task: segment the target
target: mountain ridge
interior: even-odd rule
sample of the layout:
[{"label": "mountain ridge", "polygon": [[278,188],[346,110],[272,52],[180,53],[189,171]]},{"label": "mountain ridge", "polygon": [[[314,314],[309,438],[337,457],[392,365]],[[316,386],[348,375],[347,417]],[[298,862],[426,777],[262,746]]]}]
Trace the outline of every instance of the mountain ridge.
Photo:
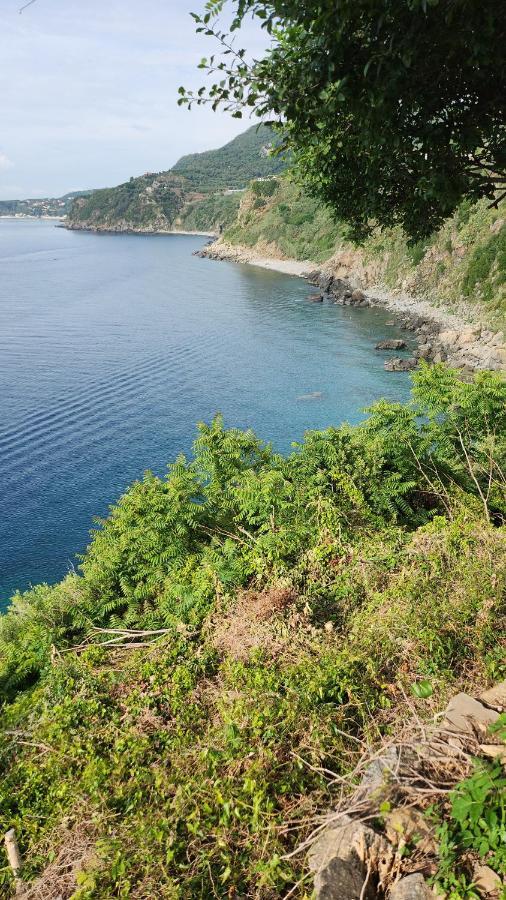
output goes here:
[{"label": "mountain ridge", "polygon": [[203,203],[209,205],[206,229],[218,230],[234,220],[239,201],[233,199],[216,202],[216,198],[232,197],[246,188],[253,179],[270,178],[286,169],[286,158],[271,153],[275,143],[274,131],[266,125],[252,127],[222,147],[215,150],[183,156],[172,169],[156,173],[147,172],[115,187],[98,190],[83,198],[77,198],[69,211],[67,225],[70,229],[125,232],[130,231],[145,232],[168,231],[183,227],[188,206]]}]

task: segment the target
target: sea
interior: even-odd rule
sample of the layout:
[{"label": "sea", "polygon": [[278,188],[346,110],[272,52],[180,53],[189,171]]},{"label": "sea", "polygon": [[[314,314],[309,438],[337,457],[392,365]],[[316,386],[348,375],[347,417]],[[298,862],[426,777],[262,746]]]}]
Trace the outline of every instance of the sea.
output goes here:
[{"label": "sea", "polygon": [[407,374],[384,371],[384,355],[373,348],[380,339],[403,336],[385,310],[310,303],[306,298],[313,290],[304,280],[252,266],[208,260],[193,255],[207,240],[195,235],[118,235],[68,231],[49,220],[0,219],[0,607],[5,608],[10,596],[40,582],[55,582],[80,565],[77,555],[85,551],[96,516],[103,517],[128,486],[148,469],[162,476],[180,451],[190,454],[198,423],[222,412],[227,427],[250,428],[284,454],[310,430],[360,421],[367,407],[380,398],[404,402],[411,386]]}]

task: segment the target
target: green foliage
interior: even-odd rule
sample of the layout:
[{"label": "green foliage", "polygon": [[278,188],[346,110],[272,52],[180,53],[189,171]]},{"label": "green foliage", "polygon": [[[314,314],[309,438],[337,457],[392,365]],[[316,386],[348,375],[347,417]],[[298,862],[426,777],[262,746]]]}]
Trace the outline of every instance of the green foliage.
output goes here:
[{"label": "green foliage", "polygon": [[202,200],[189,202],[183,208],[175,226],[184,230],[195,231],[207,231],[216,232],[231,225],[236,219],[242,194],[238,192],[231,194],[212,194]]},{"label": "green foliage", "polygon": [[221,148],[182,157],[173,168],[172,172],[185,178],[189,186],[193,190],[205,193],[227,189],[244,189],[252,179],[271,176],[282,172],[286,167],[286,157],[272,152],[279,142],[273,130],[265,125],[254,125]]},{"label": "green foliage", "polygon": [[[477,858],[500,876],[506,875],[506,776],[500,762],[490,763],[481,760],[476,762],[473,774],[458,785],[450,796],[451,807],[448,819],[441,822],[437,830],[440,862],[437,878],[438,885],[454,900],[480,896],[473,890],[472,877],[466,865],[470,855]],[[498,726],[504,730],[506,723],[506,716],[502,716]]]},{"label": "green foliage", "polygon": [[281,256],[323,263],[339,251],[345,254],[346,266],[359,272],[365,267],[373,267],[375,278],[389,288],[401,289],[414,295],[429,296],[432,302],[440,302],[449,306],[462,302],[479,305],[481,319],[503,328],[506,315],[506,262],[504,256],[506,226],[499,211],[490,209],[484,200],[476,204],[465,201],[437,233],[410,246],[402,229],[377,229],[359,245],[352,242],[343,223],[337,222],[330,209],[310,196],[305,189],[284,177],[258,183],[268,186],[271,196],[262,195],[262,189],[253,182],[250,190],[244,194],[237,219],[227,227],[225,237],[229,243],[261,248],[266,243],[277,248]]},{"label": "green foliage", "polygon": [[[252,127],[220,149],[182,157],[170,171],[140,176],[116,187],[99,190],[77,198],[73,203],[69,215],[69,224],[85,227],[167,230],[175,226],[189,230],[213,230],[229,224],[234,220],[239,202],[238,196],[219,193],[229,189],[244,189],[252,178],[265,178],[283,171],[286,167],[286,158],[279,154],[271,154],[270,149],[277,141],[271,128],[262,125]],[[203,199],[199,194],[212,194]]]},{"label": "green foliage", "polygon": [[[16,598],[0,622],[0,683],[3,703],[0,724],[0,828],[16,827],[26,863],[22,877],[58,877],[47,869],[49,848],[57,855],[75,833],[86,846],[76,899],[149,896],[184,898],[247,896],[272,900],[292,890],[305,875],[303,857],[285,857],[308,833],[313,815],[335,799],[323,771],[352,772],[363,742],[389,725],[389,708],[398,702],[398,685],[437,708],[455,683],[471,670],[485,678],[497,644],[506,561],[501,493],[494,480],[485,509],[480,491],[490,482],[481,468],[495,428],[503,430],[506,385],[498,375],[482,375],[468,385],[442,367],[417,373],[411,406],[377,403],[364,423],[311,433],[284,458],[250,432],[224,429],[222,419],[200,426],[192,459],[178,458],[163,479],[150,474],[134,484],[96,527],[79,574],[54,587],[43,586]],[[111,649],[109,628],[167,629],[163,637],[138,636],[145,649]],[[499,465],[502,444],[496,433],[494,447]],[[6,866],[0,873],[6,892],[10,877]]]},{"label": "green foliage", "polygon": [[73,202],[69,217],[70,223],[94,227],[113,227],[119,224],[131,228],[156,228],[170,227],[183,205],[183,181],[168,171],[167,173],[149,174],[136,178],[132,178],[127,182],[114,188],[108,188],[93,192],[89,196],[77,199]]},{"label": "green foliage", "polygon": [[492,235],[486,243],[476,246],[470,256],[462,283],[463,292],[467,297],[476,292],[480,293],[479,298],[495,306],[499,306],[501,289],[504,291],[504,284],[506,280],[506,228],[501,227],[499,231]]},{"label": "green foliage", "polygon": [[231,45],[229,36],[213,21],[224,8],[224,2],[211,2],[204,16],[195,15],[197,30],[219,41],[218,58],[203,59],[200,67],[221,80],[192,94],[180,88],[180,104],[211,104],[214,110],[221,104],[236,117],[251,109],[277,123],[309,190],[332,207],[340,219],[349,223],[358,237],[369,234],[374,221],[385,227],[400,225],[413,240],[427,236],[453,213],[463,199],[493,198],[497,191],[503,195],[506,166],[506,146],[504,126],[504,40],[506,13],[494,0],[459,0],[452,4],[429,0],[385,4],[382,0],[324,0],[302,5],[298,0],[236,0],[232,5],[231,31],[239,29],[249,14],[259,18],[272,39],[263,57],[248,63],[245,51]]},{"label": "green foliage", "polygon": [[287,257],[318,262],[328,259],[332,254],[339,239],[343,234],[343,228],[336,223],[330,211],[288,179],[283,178],[251,183],[251,195],[245,195],[237,220],[226,229],[225,238],[228,242],[252,247],[259,242],[275,245],[281,254]]}]

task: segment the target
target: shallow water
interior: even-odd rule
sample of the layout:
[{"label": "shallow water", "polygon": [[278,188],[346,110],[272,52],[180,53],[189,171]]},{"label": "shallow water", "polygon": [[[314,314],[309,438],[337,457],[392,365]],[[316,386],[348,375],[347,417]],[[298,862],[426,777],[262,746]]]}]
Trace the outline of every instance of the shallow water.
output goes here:
[{"label": "shallow water", "polygon": [[56,229],[53,222],[0,219],[0,498],[3,514],[0,524],[0,599],[37,582],[59,580],[75,562],[75,554],[84,550],[94,515],[103,515],[128,484],[149,468],[160,474],[180,450],[190,451],[196,423],[221,410],[228,426],[251,427],[283,452],[307,430],[360,419],[363,408],[381,396],[404,401],[410,389],[408,376],[383,371],[384,354],[373,351],[377,340],[401,335],[383,311],[304,302],[310,290],[304,281],[258,268],[201,259],[191,255],[205,240],[194,236],[97,235]]}]

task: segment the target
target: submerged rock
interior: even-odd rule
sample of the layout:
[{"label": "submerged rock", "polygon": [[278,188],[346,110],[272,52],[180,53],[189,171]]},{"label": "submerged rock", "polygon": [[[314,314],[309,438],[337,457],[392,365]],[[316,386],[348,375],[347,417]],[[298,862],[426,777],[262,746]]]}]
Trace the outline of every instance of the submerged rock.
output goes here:
[{"label": "submerged rock", "polygon": [[300,395],[296,398],[298,402],[299,401],[303,401],[319,399],[323,398],[323,392],[319,391],[315,391],[306,394]]},{"label": "submerged rock", "polygon": [[395,357],[385,361],[384,365],[385,371],[400,372],[404,372],[414,370],[417,365],[417,359],[413,357],[404,359],[404,358]]},{"label": "submerged rock", "polygon": [[405,341],[401,339],[387,339],[377,343],[375,349],[380,350],[396,350],[405,349],[407,345]]}]

